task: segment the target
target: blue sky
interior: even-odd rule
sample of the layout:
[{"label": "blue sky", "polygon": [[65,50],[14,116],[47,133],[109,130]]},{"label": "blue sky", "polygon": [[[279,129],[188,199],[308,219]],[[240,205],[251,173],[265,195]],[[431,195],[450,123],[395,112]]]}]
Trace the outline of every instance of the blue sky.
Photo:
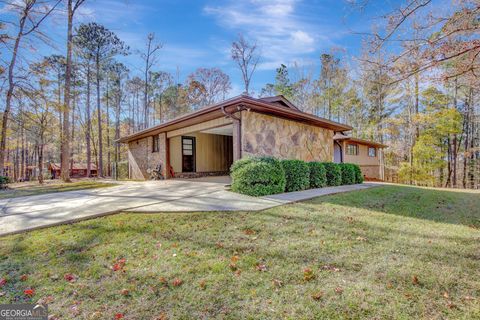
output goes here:
[{"label": "blue sky", "polygon": [[[230,44],[240,32],[249,39],[257,42],[261,50],[261,61],[253,80],[253,89],[257,94],[265,84],[273,81],[276,68],[282,63],[292,67],[295,62],[305,71],[318,70],[319,57],[321,53],[328,52],[333,48],[342,51],[345,58],[358,54],[361,46],[361,37],[354,33],[370,31],[370,24],[381,21],[376,19],[389,5],[385,1],[372,2],[367,11],[361,12],[352,8],[347,1],[337,0],[305,1],[297,0],[254,0],[240,1],[226,0],[222,1],[208,0],[204,1],[148,0],[86,0],[77,17],[77,23],[95,21],[104,25],[113,31],[132,48],[132,55],[122,59],[132,71],[140,73],[142,60],[135,53],[135,49],[145,49],[146,35],[152,31],[163,45],[155,69],[168,71],[175,74],[178,67],[181,82],[190,73],[199,67],[219,67],[231,77],[233,89],[230,95],[242,93],[242,84],[239,72],[230,57]],[[32,50],[32,56],[53,53],[64,54],[65,18],[62,14],[52,18],[44,27],[47,34],[51,34],[55,48]]]}]

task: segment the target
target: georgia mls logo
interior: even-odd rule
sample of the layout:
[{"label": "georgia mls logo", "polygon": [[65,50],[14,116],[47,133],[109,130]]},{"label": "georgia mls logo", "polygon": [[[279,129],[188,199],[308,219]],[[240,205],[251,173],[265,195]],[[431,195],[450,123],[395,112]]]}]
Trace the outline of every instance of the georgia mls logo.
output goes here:
[{"label": "georgia mls logo", "polygon": [[37,304],[0,304],[0,320],[48,320],[48,309],[47,305]]}]

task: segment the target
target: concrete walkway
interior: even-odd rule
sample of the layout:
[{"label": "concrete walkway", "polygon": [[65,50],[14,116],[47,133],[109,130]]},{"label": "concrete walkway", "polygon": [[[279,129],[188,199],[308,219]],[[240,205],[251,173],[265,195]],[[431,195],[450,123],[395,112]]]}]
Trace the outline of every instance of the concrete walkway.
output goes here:
[{"label": "concrete walkway", "polygon": [[106,188],[56,193],[0,200],[0,235],[20,232],[39,228],[82,220],[125,211],[150,213],[157,212],[229,211],[257,211],[289,203],[308,199],[324,195],[363,189],[375,186],[374,184],[367,184],[315,189],[299,192],[295,192],[257,198],[247,196],[227,191],[225,187],[226,179],[205,179],[197,181],[193,180],[175,180],[122,183],[118,186]]}]

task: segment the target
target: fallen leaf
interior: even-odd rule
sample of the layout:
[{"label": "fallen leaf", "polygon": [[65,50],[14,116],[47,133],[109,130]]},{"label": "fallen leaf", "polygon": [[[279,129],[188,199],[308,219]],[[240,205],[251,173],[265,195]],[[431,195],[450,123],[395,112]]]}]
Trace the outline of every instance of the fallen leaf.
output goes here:
[{"label": "fallen leaf", "polygon": [[0,278],[0,288],[4,286],[7,282],[8,281],[4,278]]},{"label": "fallen leaf", "polygon": [[449,297],[448,291],[447,293],[446,290],[443,294],[443,297],[446,299],[450,298]]},{"label": "fallen leaf", "polygon": [[183,281],[181,279],[177,278],[175,278],[172,283],[173,286],[176,287],[177,287],[183,284]]},{"label": "fallen leaf", "polygon": [[206,282],[205,280],[201,280],[199,284],[200,288],[203,290],[207,289],[206,288]]},{"label": "fallen leaf", "polygon": [[127,289],[123,289],[122,288],[121,293],[123,296],[128,296],[129,294],[129,290]]},{"label": "fallen leaf", "polygon": [[338,288],[335,288],[335,292],[338,294],[342,294],[344,290],[340,287],[336,287]]},{"label": "fallen leaf", "polygon": [[447,301],[447,306],[449,309],[453,309],[457,308],[457,305],[455,304],[451,301]]},{"label": "fallen leaf", "polygon": [[20,281],[26,281],[28,279],[28,275],[26,274],[24,274],[20,276]]},{"label": "fallen leaf", "polygon": [[340,270],[340,269],[332,265],[326,265],[322,267],[322,270],[325,270],[335,272],[339,272]]},{"label": "fallen leaf", "polygon": [[308,268],[305,268],[303,271],[303,276],[305,281],[309,281],[314,279],[315,277],[315,276],[312,269]]},{"label": "fallen leaf", "polygon": [[255,231],[251,229],[246,229],[242,232],[245,232],[243,233],[247,235],[251,235],[255,234]]},{"label": "fallen leaf", "polygon": [[76,276],[74,274],[68,273],[64,275],[64,279],[69,282],[75,282],[76,280]]},{"label": "fallen leaf", "polygon": [[475,298],[470,296],[466,296],[465,295],[464,300],[471,301],[475,300]]},{"label": "fallen leaf", "polygon": [[231,261],[232,263],[236,263],[239,259],[239,256],[236,255],[231,257]]},{"label": "fallen leaf", "polygon": [[26,296],[30,296],[30,297],[34,295],[35,294],[35,290],[33,289],[26,289],[25,288],[24,293]]},{"label": "fallen leaf", "polygon": [[415,275],[413,276],[412,277],[412,283],[415,285],[419,285],[419,281],[417,276]]},{"label": "fallen leaf", "polygon": [[114,319],[123,319],[124,317],[125,316],[121,313],[117,313],[116,315],[115,313]]},{"label": "fallen leaf", "polygon": [[312,293],[312,297],[313,299],[318,301],[319,300],[323,297],[324,293],[321,291],[318,292],[313,294]]},{"label": "fallen leaf", "polygon": [[283,282],[277,279],[273,279],[272,281],[274,286],[278,288],[283,286]]},{"label": "fallen leaf", "polygon": [[257,270],[261,272],[266,272],[267,270],[267,268],[265,264],[257,264],[256,269]]}]

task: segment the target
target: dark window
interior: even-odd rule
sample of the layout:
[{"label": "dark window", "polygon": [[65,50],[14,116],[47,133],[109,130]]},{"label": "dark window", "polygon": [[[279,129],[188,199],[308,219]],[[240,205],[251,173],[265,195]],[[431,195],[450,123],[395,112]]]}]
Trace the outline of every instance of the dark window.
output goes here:
[{"label": "dark window", "polygon": [[195,137],[182,137],[182,172],[195,172]]},{"label": "dark window", "polygon": [[357,155],[359,154],[359,150],[358,145],[354,144],[348,144],[347,147],[347,154],[350,155]]},{"label": "dark window", "polygon": [[159,152],[159,137],[160,136],[156,135],[152,137],[153,142],[152,147],[152,152]]},{"label": "dark window", "polygon": [[371,157],[376,157],[376,148],[374,147],[369,147],[368,151],[368,155]]}]

